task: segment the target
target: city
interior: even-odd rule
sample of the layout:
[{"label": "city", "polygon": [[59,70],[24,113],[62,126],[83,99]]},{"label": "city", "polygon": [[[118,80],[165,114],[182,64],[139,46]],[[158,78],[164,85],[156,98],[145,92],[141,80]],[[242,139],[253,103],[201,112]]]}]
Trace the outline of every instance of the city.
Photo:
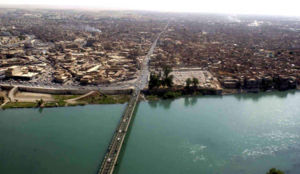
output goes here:
[{"label": "city", "polygon": [[[160,12],[137,10],[102,10],[39,8],[0,7],[0,133],[4,138],[4,144],[0,146],[0,173],[90,173],[226,173],[230,174],[245,173],[264,173],[269,170],[269,174],[296,173],[300,172],[299,162],[300,146],[299,128],[300,120],[299,116],[300,62],[300,17],[263,15]],[[20,141],[14,140],[9,137],[19,137]],[[20,163],[28,157],[24,165]],[[22,151],[22,145],[25,149],[26,155]],[[177,167],[170,169],[174,163]]]}]

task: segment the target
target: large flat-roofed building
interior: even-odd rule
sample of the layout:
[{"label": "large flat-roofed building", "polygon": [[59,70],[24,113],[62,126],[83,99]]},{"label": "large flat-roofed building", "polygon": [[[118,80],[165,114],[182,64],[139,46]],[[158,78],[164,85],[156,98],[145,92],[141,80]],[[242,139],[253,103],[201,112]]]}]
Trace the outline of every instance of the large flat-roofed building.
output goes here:
[{"label": "large flat-roofed building", "polygon": [[23,68],[19,66],[12,66],[8,68],[5,73],[5,78],[11,78],[16,79],[29,80],[36,76],[37,74],[38,76],[38,73],[32,72],[28,72],[28,69],[27,68]]}]

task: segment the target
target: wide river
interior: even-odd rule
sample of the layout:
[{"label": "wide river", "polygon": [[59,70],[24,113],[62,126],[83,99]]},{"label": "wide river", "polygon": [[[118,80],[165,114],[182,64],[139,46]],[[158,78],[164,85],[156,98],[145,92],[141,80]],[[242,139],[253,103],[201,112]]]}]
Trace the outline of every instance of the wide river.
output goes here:
[{"label": "wide river", "polygon": [[[147,102],[140,102],[137,108],[135,117],[128,136],[115,173],[123,174],[264,174],[271,167],[279,168],[290,174],[300,174],[300,92],[291,92],[274,92],[270,93],[218,96],[189,97],[172,100],[166,100]],[[84,106],[59,108],[31,109],[10,109],[0,112],[0,173],[7,174],[13,173],[22,174],[65,174],[69,173],[80,174],[95,174],[104,155],[107,147],[124,109],[125,105],[90,105]]]},{"label": "wide river", "polygon": [[289,174],[300,174],[300,92],[271,92],[273,93],[256,94],[234,95],[220,97],[212,96],[183,98],[175,100],[166,100],[154,102],[141,102],[138,107],[135,119],[131,130],[120,162],[119,163],[116,173],[123,174],[264,174],[272,167],[280,168]]},{"label": "wide river", "polygon": [[38,109],[10,109],[3,111],[0,110],[0,173],[3,174],[96,174],[99,166],[104,156],[110,140],[122,114],[125,105],[90,105],[88,106],[69,107],[57,108],[46,108],[42,110]]}]

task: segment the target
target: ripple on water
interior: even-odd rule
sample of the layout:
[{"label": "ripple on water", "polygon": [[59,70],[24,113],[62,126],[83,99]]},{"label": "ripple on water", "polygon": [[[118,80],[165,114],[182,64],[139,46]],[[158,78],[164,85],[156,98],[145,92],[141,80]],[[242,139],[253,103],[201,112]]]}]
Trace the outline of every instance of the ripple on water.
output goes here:
[{"label": "ripple on water", "polygon": [[193,162],[201,161],[205,161],[206,159],[205,154],[204,156],[203,151],[208,147],[200,144],[193,144],[188,141],[186,142],[184,142],[183,145],[184,148],[189,152],[187,153],[192,155]]},{"label": "ripple on water", "polygon": [[257,135],[257,136],[259,143],[255,142],[256,143],[247,143],[251,146],[242,152],[242,156],[245,158],[257,158],[261,156],[268,155],[275,155],[275,153],[286,150],[288,150],[291,148],[299,147],[299,140],[300,136],[289,132],[285,132],[278,130],[277,131],[273,131],[268,133],[264,133],[260,135]]}]

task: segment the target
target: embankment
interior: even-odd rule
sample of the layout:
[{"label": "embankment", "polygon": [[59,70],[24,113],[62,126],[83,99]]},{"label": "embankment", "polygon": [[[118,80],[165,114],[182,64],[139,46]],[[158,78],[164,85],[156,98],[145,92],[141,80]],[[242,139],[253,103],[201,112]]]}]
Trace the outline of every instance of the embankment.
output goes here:
[{"label": "embankment", "polygon": [[[94,90],[82,88],[69,88],[71,89],[65,88],[56,88],[38,87],[33,87],[18,85],[18,90],[21,91],[25,92],[42,93],[46,94],[65,95],[82,95]],[[98,91],[102,93],[102,94],[111,95],[130,94],[132,93],[132,88],[125,88],[123,89],[99,89]],[[1,88],[4,89],[9,90],[13,88],[15,86],[7,85],[0,85]]]}]

